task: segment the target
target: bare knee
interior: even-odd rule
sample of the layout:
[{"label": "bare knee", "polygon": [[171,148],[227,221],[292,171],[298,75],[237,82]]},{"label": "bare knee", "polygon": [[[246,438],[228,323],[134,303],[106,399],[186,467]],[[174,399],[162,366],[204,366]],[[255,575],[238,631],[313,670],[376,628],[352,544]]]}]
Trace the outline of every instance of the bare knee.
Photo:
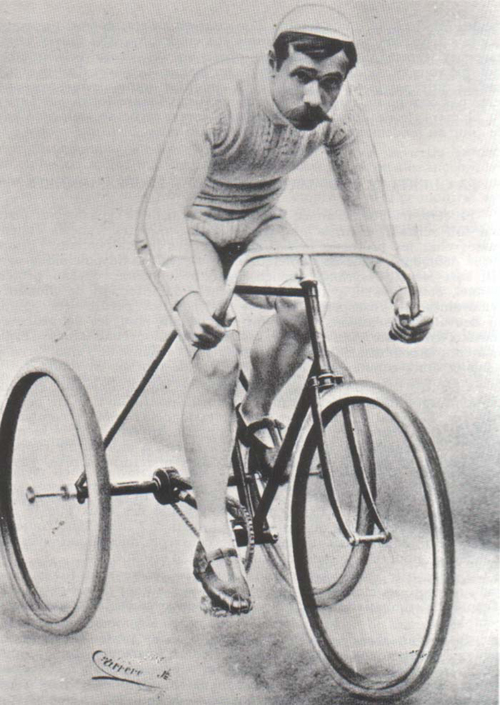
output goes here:
[{"label": "bare knee", "polygon": [[[274,302],[274,305],[279,318],[280,324],[297,338],[306,340],[308,337],[308,330],[306,309],[304,300],[299,297],[277,297]],[[298,283],[295,279],[284,282],[282,286],[290,286],[296,288]]]},{"label": "bare knee", "polygon": [[[307,315],[304,300],[301,298],[290,298],[285,297],[281,298],[276,298],[275,307],[281,321],[289,328],[297,332],[307,331]],[[321,313],[324,314],[328,307],[329,297],[326,289],[322,283],[318,281],[318,294]],[[294,280],[289,282],[285,282],[284,286],[292,286],[297,284]]]},{"label": "bare knee", "polygon": [[307,316],[304,301],[299,298],[293,298],[283,297],[276,300],[275,308],[282,326],[297,337],[302,338],[308,338]]},{"label": "bare knee", "polygon": [[193,359],[193,372],[196,377],[203,380],[208,384],[213,385],[220,390],[235,386],[239,370],[239,364],[240,348],[237,336],[227,335],[223,339],[216,347],[209,350],[199,350]]}]

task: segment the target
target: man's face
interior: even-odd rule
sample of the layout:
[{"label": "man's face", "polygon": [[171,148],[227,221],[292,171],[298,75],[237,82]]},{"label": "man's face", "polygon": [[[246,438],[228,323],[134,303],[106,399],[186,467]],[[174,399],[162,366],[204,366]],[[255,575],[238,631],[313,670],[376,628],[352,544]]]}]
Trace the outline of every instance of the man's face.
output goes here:
[{"label": "man's face", "polygon": [[336,101],[348,72],[349,63],[346,54],[342,51],[326,59],[316,60],[296,50],[291,45],[289,55],[278,71],[274,68],[271,60],[272,75],[271,84],[271,91],[273,99],[281,113],[299,130],[312,130],[325,120],[329,120],[327,113]]}]

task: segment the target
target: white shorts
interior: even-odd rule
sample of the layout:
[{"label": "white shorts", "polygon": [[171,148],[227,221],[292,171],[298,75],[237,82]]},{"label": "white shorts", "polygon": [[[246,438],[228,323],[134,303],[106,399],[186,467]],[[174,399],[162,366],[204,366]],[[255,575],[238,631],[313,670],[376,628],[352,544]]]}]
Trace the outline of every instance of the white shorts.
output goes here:
[{"label": "white shorts", "polygon": [[[261,250],[276,250],[305,247],[305,243],[288,222],[283,211],[275,206],[257,218],[253,216],[232,220],[217,220],[196,213],[196,209],[192,209],[186,219],[198,281],[199,292],[211,310],[215,310],[223,297],[226,277],[233,262],[243,253]],[[265,258],[252,261],[243,269],[237,284],[268,286],[290,285],[299,277],[300,266],[298,258]],[[271,310],[275,304],[275,296],[243,295],[241,297],[251,305]],[[168,309],[171,320],[190,355],[194,354],[194,349],[185,342],[180,318],[176,311]],[[226,323],[228,330],[238,331],[237,321],[234,312],[231,308],[227,315]],[[150,264],[146,269],[161,296],[158,273]]]}]

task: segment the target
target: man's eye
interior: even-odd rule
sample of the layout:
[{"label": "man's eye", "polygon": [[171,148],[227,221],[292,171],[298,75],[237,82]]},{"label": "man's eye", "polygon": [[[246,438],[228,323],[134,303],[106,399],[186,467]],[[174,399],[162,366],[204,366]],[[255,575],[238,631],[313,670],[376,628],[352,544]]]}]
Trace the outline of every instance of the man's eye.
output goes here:
[{"label": "man's eye", "polygon": [[337,89],[340,88],[342,82],[341,79],[336,78],[333,78],[329,79],[325,79],[325,80],[321,82],[321,86],[325,91],[329,92]]},{"label": "man's eye", "polygon": [[307,84],[308,83],[312,80],[310,75],[307,72],[303,71],[297,71],[295,75],[298,81],[303,84]]}]

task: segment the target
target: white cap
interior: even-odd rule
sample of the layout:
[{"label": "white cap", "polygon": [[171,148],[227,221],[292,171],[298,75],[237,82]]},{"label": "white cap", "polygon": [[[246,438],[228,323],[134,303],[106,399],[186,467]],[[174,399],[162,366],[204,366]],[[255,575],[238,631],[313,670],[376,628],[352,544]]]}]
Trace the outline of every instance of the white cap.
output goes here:
[{"label": "white cap", "polygon": [[296,7],[287,14],[283,18],[277,27],[275,32],[273,42],[282,34],[286,32],[294,32],[315,35],[354,44],[352,28],[347,18],[343,15],[329,6],[316,4],[309,4]]}]

